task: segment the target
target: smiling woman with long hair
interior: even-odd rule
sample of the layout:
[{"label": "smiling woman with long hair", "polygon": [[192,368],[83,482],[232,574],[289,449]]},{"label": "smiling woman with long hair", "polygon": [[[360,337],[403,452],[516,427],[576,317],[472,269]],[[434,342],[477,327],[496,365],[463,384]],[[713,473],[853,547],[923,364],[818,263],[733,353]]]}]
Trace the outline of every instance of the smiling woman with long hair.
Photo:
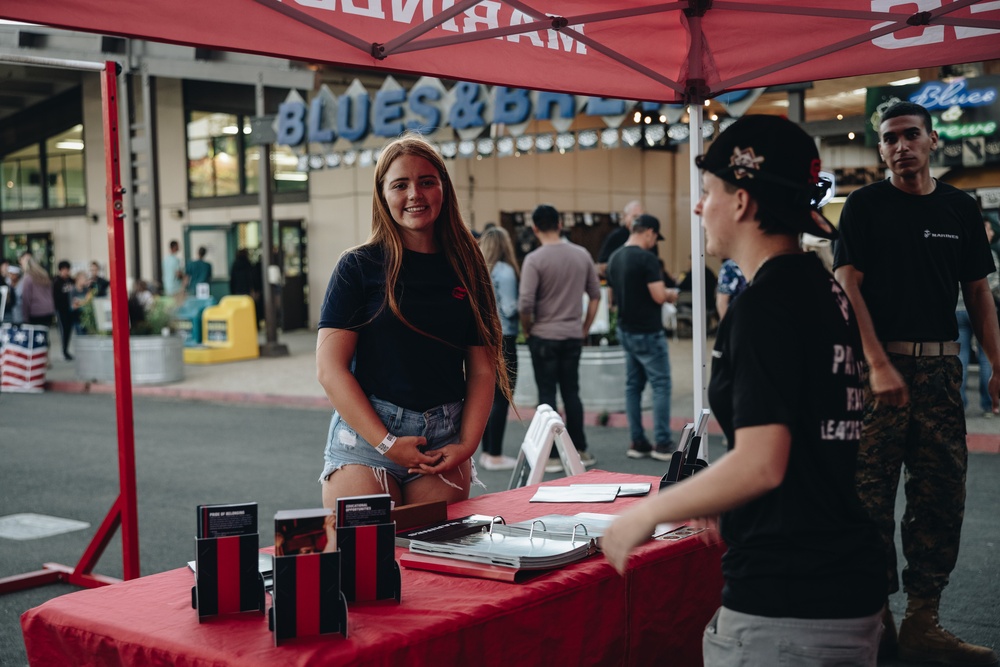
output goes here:
[{"label": "smiling woman with long hair", "polygon": [[317,347],[318,378],[335,409],[327,439],[322,481],[324,506],[335,508],[338,497],[388,492],[397,504],[442,500],[453,502],[467,498],[475,475],[470,459],[480,442],[491,407],[496,382],[510,395],[501,349],[501,328],[489,273],[479,248],[461,216],[456,194],[442,159],[424,139],[409,134],[386,145],[375,168],[371,236],[365,244],[344,253],[333,273],[321,309]]}]

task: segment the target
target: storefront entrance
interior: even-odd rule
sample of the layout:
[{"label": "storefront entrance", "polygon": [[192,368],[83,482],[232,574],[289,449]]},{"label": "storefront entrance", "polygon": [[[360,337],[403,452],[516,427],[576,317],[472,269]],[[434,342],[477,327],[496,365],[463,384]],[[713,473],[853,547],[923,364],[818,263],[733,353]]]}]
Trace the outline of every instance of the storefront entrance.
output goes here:
[{"label": "storefront entrance", "polygon": [[[285,331],[308,327],[308,257],[307,236],[302,220],[282,220],[274,222],[272,229],[272,261],[267,263],[266,274],[271,285],[279,327]],[[246,249],[253,264],[259,268],[262,257],[259,221],[247,221],[233,224],[229,231],[229,258],[230,266],[238,250]]]}]

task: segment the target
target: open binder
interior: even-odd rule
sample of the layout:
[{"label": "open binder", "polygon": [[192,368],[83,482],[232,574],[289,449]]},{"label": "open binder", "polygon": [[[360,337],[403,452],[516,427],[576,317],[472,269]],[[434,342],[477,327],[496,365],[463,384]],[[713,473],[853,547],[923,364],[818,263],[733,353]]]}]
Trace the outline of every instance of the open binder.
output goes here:
[{"label": "open binder", "polygon": [[427,555],[521,570],[542,570],[560,567],[596,553],[597,549],[596,537],[589,534],[587,527],[583,521],[577,521],[570,527],[561,525],[559,530],[547,530],[544,519],[537,519],[518,525],[509,526],[499,522],[493,523],[484,531],[437,542],[410,541],[410,553]]},{"label": "open binder", "polygon": [[544,574],[547,570],[525,570],[483,563],[459,560],[453,558],[412,552],[408,552],[400,556],[399,563],[405,567],[443,574],[480,578],[511,583],[521,583]]}]

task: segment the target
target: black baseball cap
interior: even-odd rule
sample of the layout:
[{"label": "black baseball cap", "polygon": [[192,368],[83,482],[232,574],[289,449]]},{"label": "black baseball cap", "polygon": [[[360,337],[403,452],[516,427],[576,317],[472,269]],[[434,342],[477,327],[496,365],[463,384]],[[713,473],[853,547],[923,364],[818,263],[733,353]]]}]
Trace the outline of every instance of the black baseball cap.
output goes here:
[{"label": "black baseball cap", "polygon": [[831,184],[819,176],[821,163],[815,141],[796,124],[784,117],[765,115],[749,115],[741,118],[728,127],[711,145],[706,153],[696,158],[696,166],[747,191],[789,228],[827,239],[836,239],[839,233],[819,211],[818,204]]},{"label": "black baseball cap", "polygon": [[660,232],[661,229],[659,220],[654,216],[647,214],[641,214],[632,221],[631,228],[632,233],[646,229],[650,229],[655,231],[658,240],[664,240],[664,238]]}]

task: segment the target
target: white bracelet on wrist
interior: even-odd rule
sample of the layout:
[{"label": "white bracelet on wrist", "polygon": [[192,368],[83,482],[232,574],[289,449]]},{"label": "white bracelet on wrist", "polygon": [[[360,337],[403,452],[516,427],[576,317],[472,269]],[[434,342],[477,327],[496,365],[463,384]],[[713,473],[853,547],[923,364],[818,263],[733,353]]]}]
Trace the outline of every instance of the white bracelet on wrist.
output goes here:
[{"label": "white bracelet on wrist", "polygon": [[391,433],[388,433],[383,439],[375,448],[378,453],[385,455],[390,448],[395,444],[397,437]]}]

